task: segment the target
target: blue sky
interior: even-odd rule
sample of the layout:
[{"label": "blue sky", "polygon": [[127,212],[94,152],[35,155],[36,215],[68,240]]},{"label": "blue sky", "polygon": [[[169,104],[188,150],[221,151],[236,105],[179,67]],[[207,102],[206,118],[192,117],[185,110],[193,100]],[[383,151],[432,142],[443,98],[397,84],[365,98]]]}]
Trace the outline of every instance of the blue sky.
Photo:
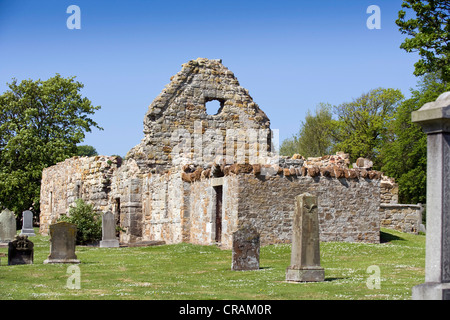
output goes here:
[{"label": "blue sky", "polygon": [[[408,98],[410,88],[415,87],[418,79],[413,74],[417,55],[407,53],[399,48],[404,38],[395,23],[402,0],[242,1],[99,1],[58,0],[50,1],[23,0],[19,1],[0,0],[0,94],[7,89],[6,83],[13,79],[47,79],[58,73],[65,77],[74,76],[86,86],[81,93],[101,108],[93,117],[105,130],[88,133],[83,144],[93,145],[101,155],[124,155],[143,138],[143,117],[152,101],[170,81],[170,77],[181,70],[181,64],[198,57],[220,59],[236,76],[241,84],[271,119],[271,128],[280,130],[280,141],[296,133],[308,109],[312,110],[321,102],[337,105],[351,100],[372,89],[379,87],[400,89]],[[369,30],[365,24],[370,15],[365,12],[371,4],[381,8],[381,29]],[[72,4],[79,6],[81,11],[81,29],[68,30],[66,22],[70,15],[65,10]]]}]

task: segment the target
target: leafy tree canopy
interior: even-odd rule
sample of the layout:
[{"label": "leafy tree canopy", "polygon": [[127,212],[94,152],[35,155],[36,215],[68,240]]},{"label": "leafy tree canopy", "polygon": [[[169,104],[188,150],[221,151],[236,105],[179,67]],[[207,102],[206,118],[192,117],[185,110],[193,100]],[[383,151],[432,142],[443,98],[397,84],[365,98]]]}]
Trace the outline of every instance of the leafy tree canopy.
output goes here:
[{"label": "leafy tree canopy", "polygon": [[382,150],[382,159],[384,164],[382,170],[388,175],[395,178],[399,185],[399,194],[401,203],[426,203],[426,180],[427,158],[427,140],[426,135],[420,126],[411,122],[411,113],[417,110],[428,102],[435,101],[439,95],[446,91],[450,91],[450,85],[443,82],[438,74],[427,74],[420,81],[416,89],[411,90],[412,96],[400,104],[394,116],[395,120],[393,120],[389,129],[390,133],[390,137],[385,143]]},{"label": "leafy tree canopy", "polygon": [[77,154],[77,144],[83,140],[86,132],[90,132],[92,127],[102,129],[95,121],[88,117],[101,107],[93,106],[90,100],[80,94],[83,84],[74,80],[75,77],[63,78],[58,74],[45,81],[24,80],[19,83],[15,78],[8,85],[9,89],[0,96],[0,203],[19,214],[24,210],[33,207],[35,211],[39,211],[39,200],[41,173],[44,168],[55,164]]},{"label": "leafy tree canopy", "polygon": [[334,151],[343,151],[349,153],[350,157],[353,161],[360,157],[368,158],[373,160],[375,165],[380,165],[377,161],[380,149],[386,138],[387,128],[394,115],[398,103],[403,99],[403,95],[399,90],[390,88],[378,88],[364,94],[350,102],[343,103],[333,108],[337,117],[335,133],[336,143],[334,147]]},{"label": "leafy tree canopy", "polygon": [[427,73],[440,72],[442,79],[450,83],[450,1],[446,0],[430,0],[426,1],[416,0],[404,0],[402,4],[402,8],[414,13],[414,17],[408,19],[406,10],[400,10],[396,22],[401,33],[408,35],[400,47],[408,52],[418,52],[421,58],[415,65],[415,76],[421,76]]},{"label": "leafy tree canopy", "polygon": [[282,155],[291,156],[296,153],[306,157],[323,156],[321,155],[329,154],[333,143],[331,131],[333,126],[332,119],[331,105],[322,103],[317,106],[314,115],[308,110],[304,121],[302,121],[299,132],[289,139],[284,140],[280,148],[280,154]]},{"label": "leafy tree canopy", "polygon": [[80,156],[87,156],[89,157],[98,155],[98,153],[96,149],[92,146],[88,145],[79,145],[81,146],[77,146],[77,155]]},{"label": "leafy tree canopy", "polygon": [[318,106],[314,115],[309,110],[301,126],[299,132],[291,138],[283,141],[280,150],[280,154],[290,156],[297,152],[305,157],[316,156],[321,156],[339,151],[343,151],[350,154],[350,158],[354,161],[360,157],[370,158],[378,168],[382,165],[379,155],[383,144],[387,138],[389,125],[393,118],[397,107],[403,96],[399,90],[390,88],[377,88],[351,101],[335,106],[323,103]]}]

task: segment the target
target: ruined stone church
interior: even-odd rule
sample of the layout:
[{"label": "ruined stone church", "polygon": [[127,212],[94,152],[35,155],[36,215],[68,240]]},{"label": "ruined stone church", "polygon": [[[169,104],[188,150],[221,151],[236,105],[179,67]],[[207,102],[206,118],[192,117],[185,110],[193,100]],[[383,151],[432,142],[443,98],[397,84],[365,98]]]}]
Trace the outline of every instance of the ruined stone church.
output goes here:
[{"label": "ruined stone church", "polygon": [[[277,156],[273,147],[274,132],[266,115],[253,100],[248,91],[241,87],[235,75],[218,60],[199,58],[182,65],[181,69],[150,105],[144,119],[144,136],[140,143],[129,151],[123,161],[120,157],[97,156],[93,157],[74,157],[43,170],[42,177],[40,207],[40,232],[47,235],[50,224],[55,223],[59,216],[67,214],[71,205],[79,198],[93,204],[97,212],[113,211],[120,230],[120,242],[124,244],[143,241],[160,240],[170,243],[186,242],[206,245],[217,244],[224,248],[232,247],[232,233],[244,224],[250,224],[258,230],[262,245],[290,242],[295,196],[305,192],[319,196],[320,240],[325,241],[347,241],[380,242],[380,204],[385,203],[396,203],[396,187],[392,180],[364,165],[349,167],[348,157],[344,154],[308,159],[297,156],[290,158]],[[215,99],[221,104],[217,114],[207,114],[206,103]]]}]

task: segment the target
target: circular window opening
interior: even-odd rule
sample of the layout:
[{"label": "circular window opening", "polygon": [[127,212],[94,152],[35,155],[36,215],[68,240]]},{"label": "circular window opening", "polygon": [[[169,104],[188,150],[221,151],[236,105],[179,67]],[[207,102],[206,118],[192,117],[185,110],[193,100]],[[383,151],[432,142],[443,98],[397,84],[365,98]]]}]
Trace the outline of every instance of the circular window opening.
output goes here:
[{"label": "circular window opening", "polygon": [[219,101],[221,100],[213,99],[215,100],[206,101],[205,106],[207,115],[216,115],[220,113],[224,105],[224,101]]}]

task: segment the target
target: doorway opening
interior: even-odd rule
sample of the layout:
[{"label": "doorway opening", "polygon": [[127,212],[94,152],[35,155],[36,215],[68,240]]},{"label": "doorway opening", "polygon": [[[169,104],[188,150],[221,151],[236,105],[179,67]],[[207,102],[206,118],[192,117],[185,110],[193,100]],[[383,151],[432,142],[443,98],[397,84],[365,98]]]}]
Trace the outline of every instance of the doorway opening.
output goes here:
[{"label": "doorway opening", "polygon": [[219,244],[221,243],[222,233],[222,215],[223,193],[223,187],[224,186],[220,185],[219,186],[215,186],[213,187],[215,191],[216,196],[215,211],[215,241],[218,245]]},{"label": "doorway opening", "polygon": [[120,233],[121,227],[120,229],[121,224],[120,207],[120,198],[115,198],[114,201],[114,209],[113,207],[115,219],[116,225],[116,238],[117,236],[120,240]]}]

